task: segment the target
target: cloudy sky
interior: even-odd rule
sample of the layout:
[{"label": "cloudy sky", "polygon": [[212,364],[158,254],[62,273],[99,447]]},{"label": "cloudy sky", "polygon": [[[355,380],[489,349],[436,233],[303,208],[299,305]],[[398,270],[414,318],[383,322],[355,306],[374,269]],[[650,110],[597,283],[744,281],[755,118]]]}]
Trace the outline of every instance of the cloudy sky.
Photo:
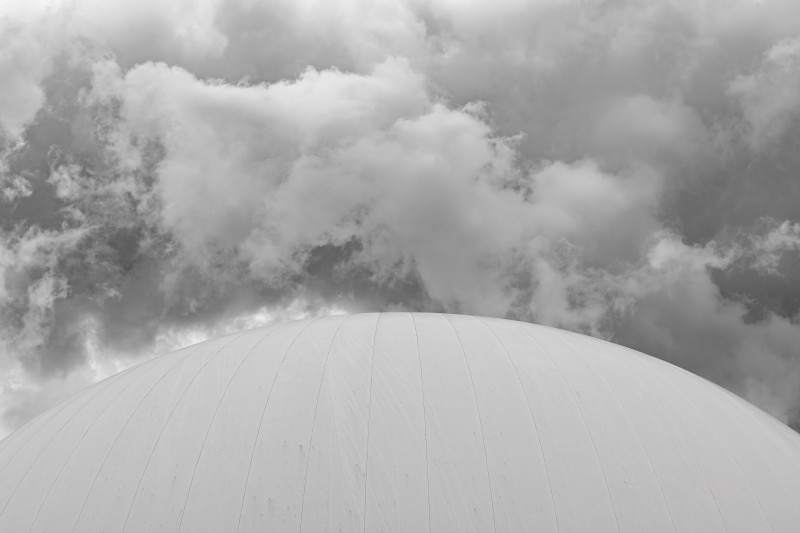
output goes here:
[{"label": "cloudy sky", "polygon": [[800,429],[800,3],[794,0],[123,0],[3,1],[0,10],[0,437],[67,395],[145,357],[229,331],[295,317],[363,310],[449,311],[519,319],[589,333],[664,358],[726,387]]}]

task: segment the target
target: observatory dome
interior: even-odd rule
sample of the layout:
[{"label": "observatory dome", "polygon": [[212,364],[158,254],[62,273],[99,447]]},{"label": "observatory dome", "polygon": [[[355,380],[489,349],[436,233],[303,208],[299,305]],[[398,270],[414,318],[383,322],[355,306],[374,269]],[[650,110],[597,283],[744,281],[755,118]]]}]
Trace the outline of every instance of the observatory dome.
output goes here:
[{"label": "observatory dome", "polygon": [[800,437],[775,419],[704,379],[641,353],[579,334],[513,321],[456,315],[389,313],[325,317],[240,332],[160,356],[96,384],[49,411],[0,442],[0,531],[70,532],[443,531],[632,532],[787,532],[800,530]]}]

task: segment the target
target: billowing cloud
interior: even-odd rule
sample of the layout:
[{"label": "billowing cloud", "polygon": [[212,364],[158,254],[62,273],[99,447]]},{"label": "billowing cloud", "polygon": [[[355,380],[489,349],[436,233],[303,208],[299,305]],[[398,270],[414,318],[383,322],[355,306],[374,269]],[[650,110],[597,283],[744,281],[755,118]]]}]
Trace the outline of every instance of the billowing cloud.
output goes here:
[{"label": "billowing cloud", "polygon": [[489,5],[443,1],[303,1],[108,2],[77,0],[40,6],[22,3],[0,22],[0,185],[0,405],[5,429],[12,429],[73,390],[153,353],[236,328],[292,316],[361,309],[454,311],[522,319],[591,333],[652,353],[712,379],[791,423],[800,424],[800,277],[800,191],[796,184],[800,21],[796,2],[505,1]]},{"label": "billowing cloud", "polygon": [[795,127],[800,114],[800,37],[781,41],[770,48],[766,53],[759,68],[754,72],[743,75],[733,80],[730,86],[730,92],[739,99],[743,109],[744,121],[748,130],[746,138],[751,146],[756,149],[766,148],[771,142],[780,140],[789,128]]}]

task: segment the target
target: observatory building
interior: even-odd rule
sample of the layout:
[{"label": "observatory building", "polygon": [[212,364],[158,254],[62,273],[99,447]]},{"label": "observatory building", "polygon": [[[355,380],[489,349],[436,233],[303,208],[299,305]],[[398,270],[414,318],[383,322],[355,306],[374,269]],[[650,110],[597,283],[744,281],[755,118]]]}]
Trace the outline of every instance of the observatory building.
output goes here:
[{"label": "observatory building", "polygon": [[291,532],[423,532],[800,532],[800,435],[734,395],[684,370],[640,353],[582,335],[514,321],[453,315],[389,313],[325,317],[245,331],[201,343],[148,361],[85,389],[0,442],[0,532]]}]

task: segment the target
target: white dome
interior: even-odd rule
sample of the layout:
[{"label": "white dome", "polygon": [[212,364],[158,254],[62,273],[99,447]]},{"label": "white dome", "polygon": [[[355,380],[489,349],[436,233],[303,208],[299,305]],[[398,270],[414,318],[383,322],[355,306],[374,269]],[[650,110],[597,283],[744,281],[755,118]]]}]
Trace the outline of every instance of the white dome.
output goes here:
[{"label": "white dome", "polygon": [[94,385],[36,419],[0,443],[0,531],[214,532],[253,531],[379,531],[744,532],[800,530],[800,437],[773,418],[713,384],[655,358],[585,336],[519,322],[454,315],[393,313],[327,317],[241,332],[158,357]]}]

